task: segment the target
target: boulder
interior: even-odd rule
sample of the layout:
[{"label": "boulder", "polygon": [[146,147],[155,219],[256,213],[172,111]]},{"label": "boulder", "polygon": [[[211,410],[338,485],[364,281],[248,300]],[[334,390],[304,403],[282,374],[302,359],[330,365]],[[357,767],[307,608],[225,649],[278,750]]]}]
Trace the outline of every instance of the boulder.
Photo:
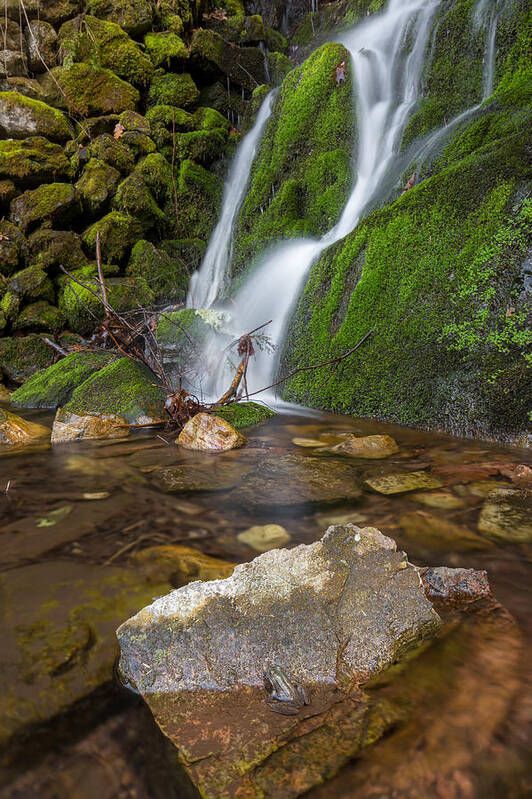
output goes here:
[{"label": "boulder", "polygon": [[465,502],[457,496],[449,492],[439,491],[441,492],[422,492],[408,495],[408,499],[419,503],[429,507],[437,508],[443,510],[450,510],[465,507]]},{"label": "boulder", "polygon": [[9,412],[0,409],[0,444],[7,445],[18,444],[29,444],[37,441],[48,440],[50,436],[50,429],[42,425],[30,422]]},{"label": "boulder", "polygon": [[52,282],[45,272],[39,266],[34,265],[18,272],[10,278],[7,284],[7,289],[10,294],[15,295],[21,299],[29,300],[34,299],[47,299],[53,302],[54,296],[54,290]]},{"label": "boulder", "polygon": [[379,493],[388,495],[392,494],[403,493],[416,490],[441,488],[443,484],[437,479],[422,471],[417,472],[390,474],[372,477],[365,481],[373,490]]},{"label": "boulder", "polygon": [[73,391],[95,372],[107,365],[115,358],[111,353],[83,352],[73,352],[45,370],[34,375],[13,393],[12,403],[17,407],[30,408],[51,408],[55,409],[66,404],[70,399]]},{"label": "boulder", "polygon": [[102,258],[107,263],[119,263],[127,256],[135,242],[142,238],[143,228],[141,221],[127,214],[117,211],[111,211],[84,231],[82,239],[86,247],[95,255],[96,247],[96,233],[100,232]]},{"label": "boulder", "polygon": [[495,607],[496,602],[491,591],[486,570],[479,571],[471,569],[442,567],[419,568],[419,570],[426,596],[437,607],[467,610],[475,609],[476,610]]},{"label": "boulder", "polygon": [[0,141],[0,178],[8,178],[20,185],[27,187],[36,187],[45,182],[68,180],[72,177],[72,168],[62,146],[53,143],[42,137],[31,137],[23,140],[8,140]]},{"label": "boulder", "polygon": [[181,37],[171,31],[166,31],[162,32],[151,32],[147,34],[144,39],[144,44],[154,66],[159,67],[165,66],[168,70],[171,64],[176,62],[181,63],[188,59],[188,50]]},{"label": "boulder", "polygon": [[310,503],[347,501],[360,498],[362,492],[358,481],[358,470],[349,463],[291,453],[275,457],[268,457],[261,461],[233,493],[233,500],[239,504],[250,508],[267,507],[287,507]]},{"label": "boulder", "polygon": [[134,37],[140,36],[147,32],[151,26],[153,18],[153,14],[152,5],[144,0],[89,0],[88,7],[88,12],[93,15],[102,19],[106,19],[118,24],[125,32]]},{"label": "boulder", "polygon": [[122,112],[129,109],[133,110],[140,97],[138,90],[129,83],[120,78],[108,69],[97,68],[90,64],[82,63],[75,63],[70,66],[57,67],[42,76],[41,85],[46,95],[48,102],[59,108],[64,108],[77,115],[88,116],[96,116]]},{"label": "boulder", "polygon": [[30,70],[34,73],[41,73],[56,66],[57,60],[58,37],[54,27],[48,22],[36,19],[31,21],[25,30],[25,36],[28,52]]},{"label": "boulder", "polygon": [[385,458],[398,452],[399,448],[394,439],[387,435],[375,435],[363,437],[358,437],[353,434],[346,437],[339,444],[323,449],[323,452],[329,452],[332,454],[338,454],[356,458],[377,459]]},{"label": "boulder", "polygon": [[214,31],[200,28],[194,32],[190,47],[190,59],[201,68],[203,72],[215,79],[221,75],[229,78],[231,82],[251,92],[259,85],[269,83],[263,51],[257,47],[239,47],[224,40],[222,36]]},{"label": "boulder", "polygon": [[484,504],[478,522],[478,530],[492,540],[496,542],[527,543],[532,542],[532,491],[525,489],[511,489],[503,488],[492,492]]},{"label": "boulder", "polygon": [[423,511],[405,513],[400,517],[399,522],[407,546],[413,551],[429,554],[434,551],[441,552],[462,552],[492,549],[491,542],[473,532],[464,526]]},{"label": "boulder", "polygon": [[133,170],[135,163],[134,157],[130,150],[123,144],[119,140],[115,140],[111,134],[107,133],[102,133],[91,143],[88,149],[90,157],[103,161],[110,165],[123,174],[126,174]]},{"label": "boulder", "polygon": [[26,306],[18,315],[13,325],[13,330],[18,331],[38,331],[59,333],[65,327],[66,321],[66,317],[62,311],[45,300],[41,300]]},{"label": "boulder", "polygon": [[125,273],[138,280],[146,280],[153,291],[156,299],[164,301],[174,300],[183,302],[186,297],[189,277],[183,264],[179,259],[171,257],[167,252],[157,247],[147,239],[142,239],[133,246],[127,268]]},{"label": "boulder", "polygon": [[15,383],[23,383],[36,372],[51,365],[55,359],[55,354],[51,347],[46,344],[41,336],[34,334],[22,337],[0,338],[0,369],[5,376]]},{"label": "boulder", "polygon": [[27,77],[27,61],[23,52],[3,49],[4,50],[0,50],[0,76],[5,77]]},{"label": "boulder", "polygon": [[392,541],[373,528],[331,527],[322,540],[312,545],[266,552],[250,563],[237,566],[232,577],[211,583],[194,583],[155,601],[119,628],[120,668],[128,683],[142,694],[160,726],[177,747],[181,759],[204,799],[228,799],[235,796],[287,799],[300,795],[336,771],[363,746],[370,712],[369,694],[360,687],[385,671],[389,666],[438,630],[441,621],[425,596],[418,573]]},{"label": "boulder", "polygon": [[11,212],[10,217],[13,222],[19,225],[22,230],[26,232],[42,223],[59,226],[67,224],[78,216],[81,211],[80,201],[74,188],[70,183],[59,183],[44,184],[35,189],[25,191],[11,202]]},{"label": "boulder", "polygon": [[291,538],[290,534],[281,526],[277,524],[267,524],[265,525],[256,525],[238,534],[237,539],[244,543],[257,552],[265,552],[285,546],[290,542]]},{"label": "boulder", "polygon": [[163,72],[155,74],[150,88],[148,101],[150,106],[159,105],[165,105],[176,106],[182,108],[186,108],[195,104],[199,97],[199,91],[189,73],[180,74]]},{"label": "boulder", "polygon": [[51,443],[56,444],[82,440],[91,440],[124,438],[130,436],[130,430],[124,417],[113,414],[81,414],[59,408],[55,416],[51,436]]},{"label": "boulder", "polygon": [[156,583],[167,582],[176,588],[197,580],[205,581],[223,579],[232,575],[235,564],[216,558],[211,557],[189,547],[178,545],[153,546],[140,551],[131,557],[132,564],[151,582]]},{"label": "boulder", "polygon": [[0,222],[0,273],[3,275],[8,275],[16,271],[22,261],[26,244],[26,241],[19,228],[3,218]]},{"label": "boulder", "polygon": [[113,202],[113,207],[119,212],[138,220],[144,232],[148,231],[157,223],[162,224],[165,220],[165,214],[158,206],[150,190],[139,173],[134,172],[123,180],[118,187]]},{"label": "boulder", "polygon": [[248,440],[226,421],[222,418],[205,413],[199,413],[187,422],[180,434],[177,441],[179,445],[187,449],[214,452],[222,452],[243,447]]},{"label": "boulder", "polygon": [[231,424],[234,428],[239,429],[254,426],[275,416],[275,412],[264,405],[253,402],[234,402],[226,406],[221,407],[216,410],[217,415]]},{"label": "boulder", "polygon": [[[25,13],[30,20],[37,18],[50,23],[55,26],[74,16],[79,12],[81,4],[80,0],[25,0],[24,5]],[[5,6],[8,16],[13,19],[20,20],[20,4],[19,0],[5,0]]]},{"label": "boulder", "polygon": [[106,207],[115,193],[121,178],[120,173],[116,169],[105,162],[92,157],[88,162],[80,178],[75,185],[84,208],[91,214],[96,214]]},{"label": "boulder", "polygon": [[29,259],[31,264],[39,267],[46,272],[53,273],[60,272],[60,267],[64,266],[70,273],[88,266],[89,262],[82,249],[80,236],[70,231],[59,231],[43,228],[30,235],[28,242]]},{"label": "boulder", "polygon": [[205,463],[204,455],[202,462],[187,461],[178,465],[154,470],[151,475],[152,482],[158,489],[168,493],[177,492],[207,492],[226,491],[239,485],[243,477],[251,470],[251,466],[244,464],[215,459]]},{"label": "boulder", "polygon": [[0,137],[22,139],[33,136],[43,136],[52,141],[63,142],[72,137],[66,117],[62,112],[39,100],[33,99],[14,91],[1,91],[0,96]]}]

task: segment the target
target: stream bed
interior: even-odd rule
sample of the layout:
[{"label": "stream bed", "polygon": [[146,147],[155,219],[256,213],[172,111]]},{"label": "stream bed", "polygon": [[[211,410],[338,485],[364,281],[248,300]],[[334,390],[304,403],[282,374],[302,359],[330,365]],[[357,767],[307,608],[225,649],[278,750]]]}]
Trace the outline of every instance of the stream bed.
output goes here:
[{"label": "stream bed", "polygon": [[[399,688],[382,687],[390,706],[403,702],[384,736],[331,780],[307,794],[313,799],[360,797],[524,797],[531,788],[527,760],[532,704],[527,666],[532,654],[530,505],[511,510],[493,514],[493,492],[526,488],[526,469],[516,474],[517,466],[531,464],[530,450],[402,428],[389,424],[294,409],[246,431],[249,443],[243,449],[216,455],[189,452],[174,446],[175,436],[163,430],[140,431],[127,440],[90,442],[3,452],[0,462],[0,567],[4,593],[3,622],[20,637],[28,647],[28,673],[14,675],[9,642],[2,658],[5,707],[20,726],[3,764],[2,799],[41,797],[48,799],[186,799],[197,795],[176,766],[174,753],[140,700],[117,683],[111,662],[103,660],[92,690],[78,688],[97,648],[89,619],[87,636],[76,627],[77,644],[62,644],[53,628],[36,630],[37,606],[61,605],[46,594],[53,580],[60,580],[65,601],[70,601],[82,583],[91,594],[96,613],[103,613],[97,602],[108,589],[110,576],[134,587],[143,550],[178,544],[226,561],[245,563],[265,548],[263,527],[286,546],[317,541],[330,524],[372,525],[396,540],[415,564],[487,569],[493,593],[516,621],[487,629],[485,622],[448,625],[444,634],[399,677]],[[326,446],[341,441],[344,433],[393,436],[400,451],[382,459],[356,459],[325,451]],[[48,685],[66,693],[54,714],[47,698],[24,732],[24,711],[13,711],[21,683],[27,708],[43,688],[43,673]],[[428,477],[426,487],[384,494],[414,472]],[[25,418],[51,425],[50,413],[25,411]],[[73,603],[69,625],[78,612]],[[64,675],[78,675],[67,685]],[[177,582],[170,574],[168,590]]]}]

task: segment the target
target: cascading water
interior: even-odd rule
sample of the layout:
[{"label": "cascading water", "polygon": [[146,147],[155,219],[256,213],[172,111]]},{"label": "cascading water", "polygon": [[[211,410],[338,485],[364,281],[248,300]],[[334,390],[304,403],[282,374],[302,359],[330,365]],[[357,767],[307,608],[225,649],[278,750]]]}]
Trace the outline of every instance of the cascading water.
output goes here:
[{"label": "cascading water", "polygon": [[234,223],[242,202],[249,178],[252,163],[273,107],[275,92],[270,92],[260,109],[253,127],[240,144],[236,156],[229,173],[225,188],[220,218],[211,238],[200,269],[191,278],[186,307],[209,308],[215,301],[223,285],[224,278],[228,270],[231,254],[231,244]]},{"label": "cascading water", "polygon": [[[304,286],[307,274],[323,251],[349,234],[387,186],[398,181],[405,167],[404,159],[398,155],[402,135],[410,113],[418,100],[421,76],[433,18],[441,0],[391,0],[384,12],[369,18],[338,38],[351,54],[357,112],[358,136],[354,186],[338,223],[321,240],[309,239],[292,240],[276,246],[264,255],[236,296],[231,311],[235,336],[272,320],[265,331],[276,348],[276,358],[267,352],[258,352],[248,376],[248,392],[252,393],[274,382],[279,362],[280,350],[292,312]],[[228,374],[224,348],[227,344],[214,334],[204,349],[205,378],[199,388],[204,399],[215,400],[228,387]],[[492,91],[494,67],[496,27],[500,11],[498,2],[486,23],[486,0],[480,0],[477,9],[481,25],[487,28],[483,101]],[[479,103],[430,136],[418,146],[414,159],[420,164],[448,132],[481,107]],[[224,277],[216,276],[216,287],[202,294],[215,297]],[[270,402],[276,401],[272,392],[260,396]],[[229,262],[227,241],[223,262],[227,267]],[[233,232],[224,224],[223,229],[229,240]],[[236,210],[231,219],[236,220]]]}]

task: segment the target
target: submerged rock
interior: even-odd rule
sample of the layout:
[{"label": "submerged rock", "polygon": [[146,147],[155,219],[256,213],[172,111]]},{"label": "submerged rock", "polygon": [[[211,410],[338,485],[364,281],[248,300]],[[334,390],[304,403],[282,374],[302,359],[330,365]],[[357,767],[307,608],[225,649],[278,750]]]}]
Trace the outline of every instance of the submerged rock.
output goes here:
[{"label": "submerged rock", "polygon": [[399,524],[407,541],[409,547],[417,551],[439,551],[460,552],[491,549],[491,542],[473,532],[463,525],[456,524],[444,518],[422,511],[417,511],[403,514],[399,520]]},{"label": "submerged rock", "polygon": [[403,493],[415,490],[441,488],[442,484],[439,480],[422,471],[418,472],[391,474],[369,478],[365,482],[375,491],[386,495],[390,494]]},{"label": "submerged rock", "polygon": [[479,531],[495,541],[503,541],[519,543],[528,543],[532,541],[532,492],[528,490],[516,490],[503,488],[495,491],[488,497],[482,509],[478,523]]},{"label": "submerged rock", "polygon": [[225,578],[230,576],[234,570],[235,564],[216,558],[211,557],[189,547],[180,545],[166,545],[147,548],[132,556],[131,561],[151,583],[159,583],[166,581],[176,588],[196,580],[206,581]]},{"label": "submerged rock", "polygon": [[322,451],[356,458],[377,459],[385,458],[399,451],[399,447],[393,438],[387,435],[376,435],[363,437],[359,437],[354,435],[350,435],[345,437],[343,441],[335,446],[328,447]]},{"label": "submerged rock", "polygon": [[252,527],[237,535],[238,540],[246,544],[251,548],[259,552],[266,552],[270,550],[282,547],[289,543],[291,538],[290,534],[281,526],[277,524],[267,524],[262,526],[258,525]]},{"label": "submerged rock", "polygon": [[154,470],[152,480],[157,487],[166,492],[222,491],[231,489],[238,485],[245,475],[250,471],[251,467],[247,465],[209,459],[209,463],[201,462],[188,462],[165,468]]},{"label": "submerged rock", "polygon": [[144,696],[161,728],[176,745],[190,775],[205,799],[224,799],[236,796],[286,799],[300,795],[338,769],[359,747],[369,716],[369,698],[359,687],[386,669],[412,647],[437,631],[440,621],[423,591],[418,573],[392,541],[373,528],[331,527],[322,540],[315,544],[265,553],[250,563],[237,566],[231,578],[210,583],[195,583],[156,600],[117,630],[121,651],[120,668],[129,682]]},{"label": "submerged rock", "polygon": [[176,442],[186,449],[216,452],[226,451],[242,447],[247,443],[247,439],[226,421],[222,418],[205,413],[199,413],[186,424]]},{"label": "submerged rock", "polygon": [[50,429],[42,425],[30,422],[14,414],[0,409],[0,444],[24,444],[49,439],[50,435]]},{"label": "submerged rock", "polygon": [[87,439],[123,438],[130,435],[130,430],[124,417],[113,414],[77,414],[64,408],[59,408],[54,419],[51,438],[52,443],[63,443]]},{"label": "submerged rock", "polygon": [[425,593],[432,603],[439,607],[467,609],[492,608],[496,603],[491,591],[486,571],[480,571],[471,569],[442,567],[421,568],[420,571]]}]

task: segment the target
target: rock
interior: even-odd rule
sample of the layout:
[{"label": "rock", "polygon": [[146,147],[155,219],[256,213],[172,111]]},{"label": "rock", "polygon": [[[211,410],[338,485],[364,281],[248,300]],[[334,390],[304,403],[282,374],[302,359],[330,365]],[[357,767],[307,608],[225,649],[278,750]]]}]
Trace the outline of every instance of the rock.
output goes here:
[{"label": "rock", "polygon": [[73,441],[115,438],[122,438],[130,436],[130,430],[124,417],[113,414],[78,414],[59,407],[54,420],[51,437],[52,444],[64,443]]},{"label": "rock", "polygon": [[65,115],[62,112],[42,102],[12,91],[1,91],[0,96],[0,135],[4,138],[24,139],[33,136],[43,136],[52,141],[63,142],[72,137]]},{"label": "rock", "polygon": [[48,102],[59,108],[63,108],[79,115],[96,116],[122,112],[129,109],[133,110],[140,97],[138,90],[129,83],[120,78],[108,69],[101,69],[85,63],[75,63],[68,67],[57,67],[44,75],[40,81]]},{"label": "rock", "polygon": [[277,524],[268,524],[262,526],[258,525],[252,527],[237,535],[238,540],[246,544],[257,552],[266,552],[273,549],[281,548],[290,542],[291,538],[290,534],[281,526]]},{"label": "rock", "polygon": [[224,40],[221,35],[212,30],[200,29],[194,31],[190,47],[190,57],[193,62],[201,67],[203,71],[215,78],[222,76],[229,78],[231,82],[251,92],[258,86],[269,82],[265,66],[264,52],[256,47],[238,47]]},{"label": "rock", "polygon": [[124,175],[133,170],[135,164],[135,160],[131,151],[119,141],[115,140],[113,136],[108,133],[102,133],[89,145],[89,155],[93,158],[103,161],[112,166]]},{"label": "rock", "polygon": [[10,403],[11,399],[11,396],[12,392],[7,389],[3,384],[0,384],[0,402],[6,403]]},{"label": "rock", "polygon": [[53,332],[58,333],[65,327],[66,321],[66,317],[61,310],[42,299],[25,307],[18,315],[13,325],[13,330],[18,331],[36,331]]},{"label": "rock", "polygon": [[[30,20],[37,18],[44,20],[54,25],[59,25],[65,20],[76,15],[80,9],[80,0],[25,0],[24,4],[25,14]],[[20,18],[20,4],[18,0],[5,0],[8,16],[17,20]]]},{"label": "rock", "polygon": [[156,384],[156,378],[145,366],[127,358],[119,358],[92,375],[75,389],[69,402],[64,406],[63,410],[78,414],[115,414],[121,416],[130,424],[147,424],[164,420],[164,404],[166,397],[166,392]]},{"label": "rock", "polygon": [[90,0],[88,6],[88,12],[93,15],[100,18],[109,20],[118,24],[125,32],[134,37],[140,36],[147,32],[151,27],[153,16],[152,6],[143,0]]},{"label": "rock", "polygon": [[290,453],[279,457],[266,458],[255,467],[233,494],[234,501],[241,505],[253,507],[291,506],[310,503],[329,502],[358,499],[361,495],[358,478],[358,471],[350,464]]},{"label": "rock", "polygon": [[427,598],[438,608],[457,608],[461,610],[480,609],[484,610],[493,608],[496,603],[492,594],[486,571],[478,571],[471,569],[442,567],[420,568],[420,573]]},{"label": "rock", "polygon": [[163,104],[164,105],[176,106],[185,109],[195,104],[199,97],[199,92],[190,74],[163,73],[161,74],[155,74],[150,88],[148,101],[150,106]]},{"label": "rock", "polygon": [[181,37],[171,31],[165,31],[160,33],[152,32],[145,35],[144,42],[147,51],[155,67],[160,67],[165,66],[169,70],[171,62],[185,62],[188,58],[188,50]]},{"label": "rock", "polygon": [[106,263],[114,263],[121,262],[127,256],[135,242],[142,238],[143,226],[140,221],[126,214],[115,211],[111,211],[92,225],[83,233],[82,238],[85,245],[91,252],[95,253],[96,241],[96,235],[98,231],[101,237],[102,257]]},{"label": "rock", "polygon": [[50,429],[42,425],[30,422],[22,418],[4,410],[0,409],[0,444],[26,444],[49,439],[50,435]]},{"label": "rock", "polygon": [[437,492],[417,493],[409,495],[408,499],[418,502],[429,507],[433,507],[443,510],[449,510],[464,507],[466,503],[463,500],[449,492]]},{"label": "rock", "polygon": [[274,550],[258,557],[251,563],[237,566],[231,578],[213,583],[194,583],[154,602],[117,629],[121,652],[120,667],[128,681],[143,695],[160,726],[175,744],[191,778],[206,799],[226,799],[241,794],[250,797],[297,797],[335,771],[357,751],[364,726],[368,723],[369,697],[360,687],[398,660],[405,652],[436,632],[441,622],[423,592],[417,572],[395,548],[394,542],[370,527],[364,530],[352,526],[331,528],[320,542],[290,550]]},{"label": "rock", "polygon": [[36,726],[50,720],[106,684],[110,689],[113,678],[113,665],[117,651],[114,631],[119,623],[151,600],[154,594],[168,589],[168,583],[156,587],[149,585],[130,569],[108,568],[102,571],[101,567],[61,561],[48,561],[5,572],[0,576],[2,593],[9,611],[4,614],[1,623],[3,659],[3,688],[0,703],[0,744],[3,748],[32,735]]},{"label": "rock", "polygon": [[418,472],[391,474],[369,478],[365,482],[375,491],[382,494],[391,494],[402,493],[416,490],[441,488],[442,484],[439,480],[431,476],[424,472]]},{"label": "rock", "polygon": [[32,264],[47,272],[55,273],[60,272],[60,267],[64,266],[70,273],[88,266],[89,262],[82,249],[80,236],[70,231],[57,231],[44,228],[32,233],[27,241]]},{"label": "rock", "polygon": [[26,241],[19,228],[3,218],[0,222],[0,273],[7,276],[17,270],[21,263],[26,245]]},{"label": "rock", "polygon": [[349,435],[340,443],[323,450],[323,452],[329,452],[333,454],[339,454],[356,458],[379,459],[387,457],[398,452],[399,448],[394,439],[387,435],[377,435],[362,437],[358,437],[354,435]]},{"label": "rock", "polygon": [[264,405],[253,402],[236,402],[218,409],[216,413],[220,417],[231,424],[234,428],[239,429],[254,426],[275,416],[275,412]]},{"label": "rock", "polygon": [[177,237],[183,239],[198,238],[206,242],[209,238],[216,224],[223,190],[223,182],[219,176],[188,159],[180,165],[177,192],[177,198],[180,211],[175,228]]},{"label": "rock", "polygon": [[95,372],[107,365],[115,358],[111,353],[83,352],[73,352],[44,371],[34,375],[13,393],[12,401],[15,406],[26,408],[51,408],[55,409],[66,404],[70,399],[73,391]]},{"label": "rock", "polygon": [[467,485],[467,490],[470,495],[477,497],[486,498],[495,491],[506,488],[512,488],[511,483],[498,480],[484,480],[482,481],[476,481],[472,482]]},{"label": "rock", "polygon": [[297,446],[304,448],[322,448],[328,446],[325,442],[314,439],[300,437],[292,438],[292,443]]},{"label": "rock", "polygon": [[526,464],[507,464],[500,468],[499,470],[501,474],[511,479],[514,484],[522,488],[532,488],[532,467]]},{"label": "rock", "polygon": [[31,20],[25,31],[25,36],[29,58],[29,68],[34,73],[41,73],[56,66],[57,60],[57,34],[51,24],[42,20]]},{"label": "rock", "polygon": [[36,299],[46,299],[53,301],[55,297],[53,285],[50,279],[44,271],[38,266],[31,266],[17,273],[8,281],[7,288],[9,293],[25,300]]},{"label": "rock", "polygon": [[0,50],[0,76],[27,77],[27,61],[24,52],[8,50]]},{"label": "rock", "polygon": [[417,552],[443,551],[448,552],[461,552],[490,549],[493,545],[484,538],[474,533],[465,526],[458,525],[444,518],[435,516],[423,511],[404,513],[399,520],[399,524],[409,547]]},{"label": "rock", "polygon": [[354,511],[343,512],[318,513],[315,518],[317,523],[321,529],[326,529],[332,525],[339,525],[344,526],[348,524],[352,524],[360,526],[366,522],[368,518],[367,515]]},{"label": "rock", "polygon": [[33,334],[23,337],[0,338],[0,370],[12,381],[16,383],[23,383],[36,372],[51,365],[55,358],[55,352],[43,340],[41,336]]},{"label": "rock", "polygon": [[82,210],[75,189],[71,184],[58,182],[51,184],[44,184],[35,189],[26,191],[12,201],[10,219],[26,232],[44,222],[50,225],[56,225],[67,224],[78,216]]},{"label": "rock", "polygon": [[245,475],[251,470],[250,466],[233,462],[229,463],[221,460],[212,460],[214,461],[196,463],[192,462],[155,470],[151,476],[154,485],[161,490],[167,492],[203,492],[226,491],[237,486]]},{"label": "rock", "polygon": [[115,193],[121,178],[120,172],[105,162],[92,157],[88,162],[80,178],[75,185],[84,208],[91,214],[97,214],[108,204]]},{"label": "rock", "polygon": [[496,542],[527,543],[532,542],[532,492],[525,489],[517,490],[503,488],[497,490],[490,494],[483,506],[478,523],[478,530]]},{"label": "rock", "polygon": [[144,232],[148,231],[156,224],[161,224],[165,219],[165,214],[158,206],[150,190],[140,174],[134,172],[123,180],[118,187],[113,203],[114,208],[125,215],[138,219]]},{"label": "rock", "polygon": [[231,576],[236,565],[217,558],[211,557],[189,547],[178,545],[168,545],[152,547],[142,550],[131,557],[131,561],[144,577],[151,582],[159,583],[166,582],[177,588],[197,580],[205,581],[222,579]]},{"label": "rock", "polygon": [[134,278],[148,281],[150,287],[154,292],[156,298],[167,302],[170,300],[185,301],[188,284],[188,276],[179,260],[170,256],[166,251],[159,248],[146,239],[142,239],[133,246],[127,268],[126,273]]},{"label": "rock", "polygon": [[177,443],[186,449],[216,452],[222,452],[242,447],[247,443],[247,439],[222,418],[204,413],[200,413],[195,416],[185,425],[178,438]]},{"label": "rock", "polygon": [[7,209],[12,199],[16,196],[17,192],[16,186],[12,180],[8,179],[0,180],[0,210]]},{"label": "rock", "polygon": [[0,178],[9,178],[21,186],[34,187],[46,182],[67,180],[72,177],[72,171],[70,163],[61,146],[53,143],[42,137],[32,137],[22,140],[8,140],[0,141]]}]

